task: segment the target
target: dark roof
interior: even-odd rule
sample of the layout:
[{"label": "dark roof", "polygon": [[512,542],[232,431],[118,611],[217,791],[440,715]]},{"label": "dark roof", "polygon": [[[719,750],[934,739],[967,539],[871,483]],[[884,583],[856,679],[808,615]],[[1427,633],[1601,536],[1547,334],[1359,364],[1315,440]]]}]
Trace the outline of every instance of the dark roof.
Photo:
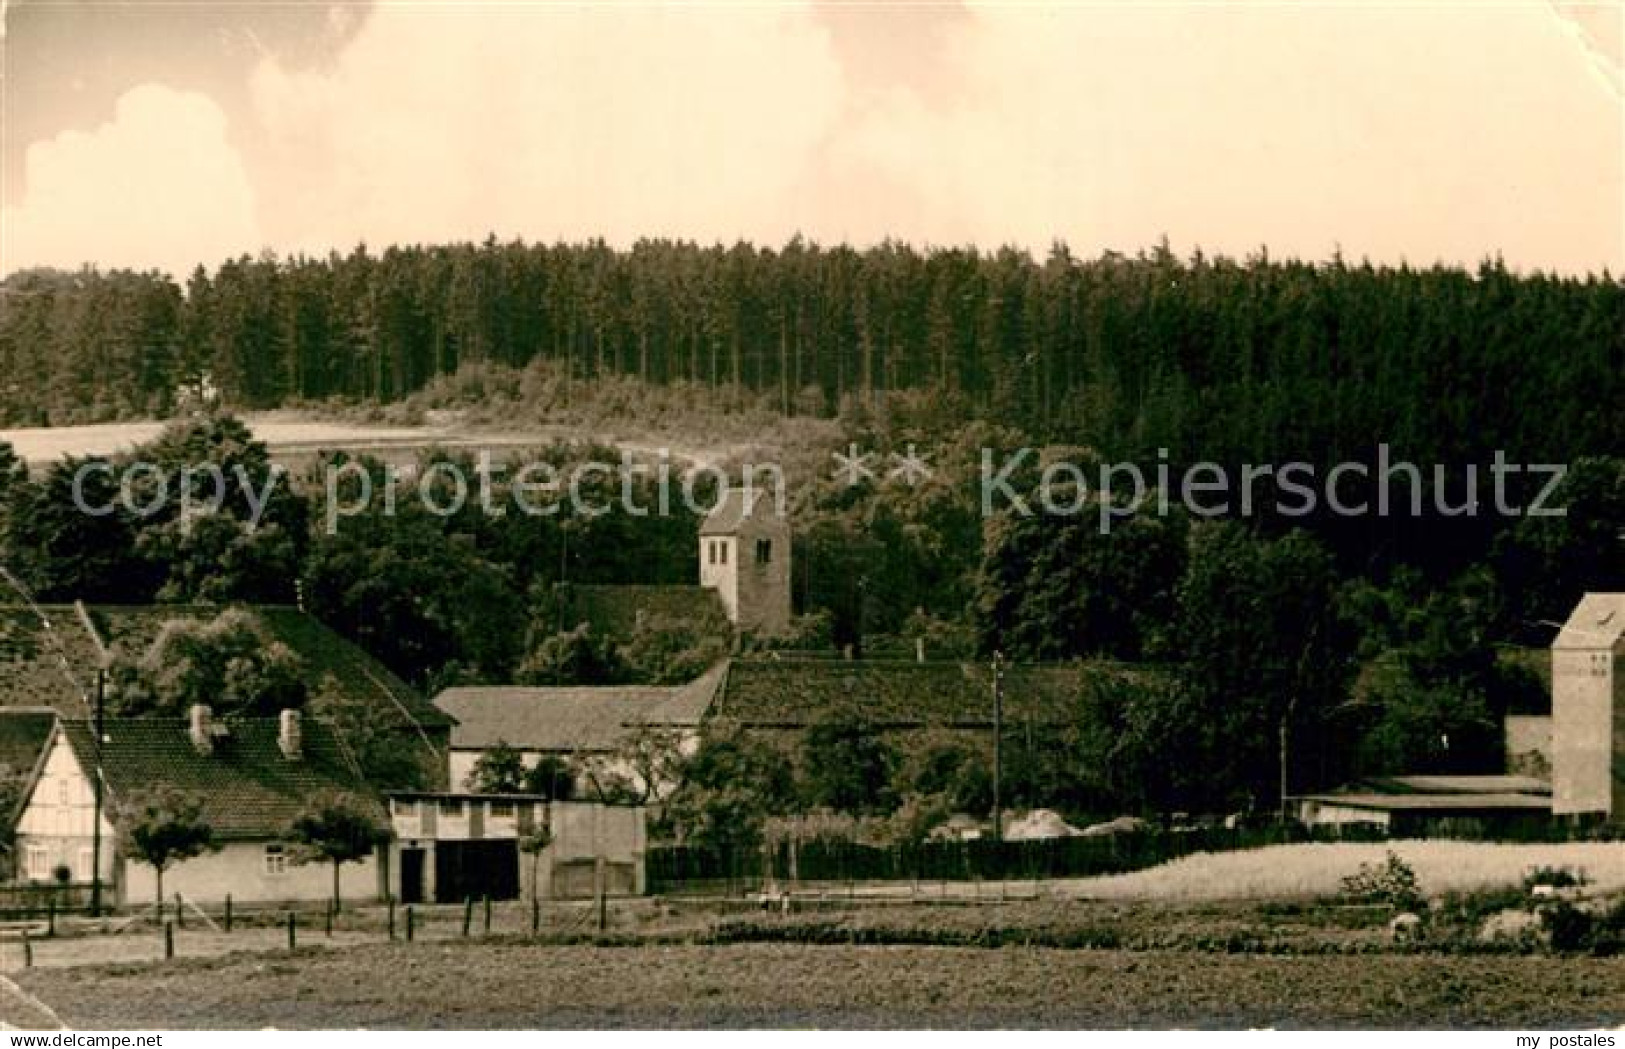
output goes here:
[{"label": "dark roof", "polygon": [[586,622],[596,635],[614,638],[630,637],[641,616],[651,616],[710,625],[719,635],[726,635],[730,629],[724,608],[716,591],[708,587],[675,585],[667,586],[645,585],[631,586],[588,585],[567,587],[565,616],[570,627]]},{"label": "dark roof", "polygon": [[29,774],[34,770],[50,739],[57,720],[57,711],[47,708],[0,709],[0,774],[6,775]]},{"label": "dark roof", "polygon": [[[301,756],[297,761],[284,757],[278,745],[277,719],[224,719],[216,724],[226,729],[216,740],[212,753],[203,755],[192,745],[185,719],[108,719],[99,755],[116,823],[119,803],[135,801],[143,792],[157,787],[173,788],[198,796],[203,802],[203,816],[220,840],[252,840],[280,838],[311,797],[328,790],[355,794],[374,806],[380,820],[387,816],[375,795],[362,783],[330,730],[306,717],[301,727]],[[63,720],[61,728],[81,765],[87,771],[95,766],[96,751],[91,723],[83,719]]]},{"label": "dark roof", "polygon": [[[714,714],[748,726],[796,728],[811,725],[832,714],[855,714],[876,727],[958,726],[978,727],[991,725],[993,716],[991,667],[981,663],[752,658],[731,660]],[[1004,717],[1012,722],[1060,724],[1076,720],[1077,709],[1087,689],[1123,689],[1158,680],[1158,670],[1105,662],[1006,667],[1004,681]]]},{"label": "dark roof", "polygon": [[[778,506],[771,491],[754,489],[748,493],[742,488],[730,488],[722,497],[717,504],[701,522],[699,532],[701,536],[731,535],[736,534],[747,520],[774,523],[782,521]],[[747,493],[750,497],[747,504]]]},{"label": "dark roof", "polygon": [[[18,605],[0,605],[0,706],[50,706],[68,717],[89,717],[88,698],[103,652],[73,605],[55,605],[42,608],[53,629],[54,640],[31,609]],[[304,663],[312,692],[330,680],[341,698],[373,709],[382,723],[406,725],[410,719],[424,725],[445,726],[445,716],[376,660],[308,614],[291,607],[255,606],[244,609],[267,636],[286,644]],[[120,642],[137,647],[150,646],[170,620],[211,620],[226,609],[217,606],[157,605],[149,606],[92,606],[88,612],[102,643],[111,646]]]},{"label": "dark roof", "polygon": [[451,739],[454,749],[484,749],[504,743],[521,750],[570,752],[614,750],[638,725],[687,728],[698,726],[711,705],[724,670],[719,666],[687,685],[676,687],[619,686],[605,687],[463,687],[447,689],[433,701],[456,720]]}]

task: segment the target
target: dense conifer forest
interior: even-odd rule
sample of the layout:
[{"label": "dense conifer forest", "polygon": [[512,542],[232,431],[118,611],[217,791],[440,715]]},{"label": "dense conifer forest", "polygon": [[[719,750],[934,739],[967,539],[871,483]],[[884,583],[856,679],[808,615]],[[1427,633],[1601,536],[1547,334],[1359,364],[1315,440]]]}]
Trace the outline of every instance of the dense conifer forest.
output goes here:
[{"label": "dense conifer forest", "polygon": [[623,252],[599,243],[554,246],[488,242],[353,252],[321,259],[240,258],[191,274],[183,288],[161,274],[25,271],[7,279],[0,304],[0,425],[51,425],[166,414],[180,390],[207,379],[231,406],[250,409],[331,400],[390,402],[470,365],[551,362],[572,382],[618,373],[656,384],[684,383],[751,394],[787,414],[832,414],[844,399],[920,389],[952,394],[954,407],[1019,427],[1041,441],[1077,443],[1117,458],[1145,458],[1166,447],[1175,461],[1337,461],[1366,458],[1383,441],[1417,462],[1485,461],[1493,448],[1526,462],[1617,452],[1625,413],[1625,284],[1605,273],[1579,278],[1513,273],[1496,261],[1471,270],[1204,257],[1178,258],[1166,249],[1081,260],[1058,244],[1042,262],[1015,250],[918,249],[893,242],[862,251],[793,241],[779,248],[644,241]]}]

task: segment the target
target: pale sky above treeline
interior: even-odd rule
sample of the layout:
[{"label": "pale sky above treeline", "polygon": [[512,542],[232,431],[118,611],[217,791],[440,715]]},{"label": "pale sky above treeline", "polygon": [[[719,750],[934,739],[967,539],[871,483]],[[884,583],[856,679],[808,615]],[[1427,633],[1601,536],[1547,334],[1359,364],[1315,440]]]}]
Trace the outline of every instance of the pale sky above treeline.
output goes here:
[{"label": "pale sky above treeline", "polygon": [[1304,257],[1470,265],[1497,253],[1515,270],[1625,271],[1625,3],[1088,3],[985,6],[799,3],[579,6],[537,4],[111,4],[5,1],[2,273],[33,265],[159,267],[182,277],[195,265],[268,249],[284,254],[455,240],[673,237],[778,244],[792,236],[865,245],[890,237],[924,245],[1024,246],[1041,255],[1059,238],[1080,255],[1141,250],[1166,236],[1176,251]]}]

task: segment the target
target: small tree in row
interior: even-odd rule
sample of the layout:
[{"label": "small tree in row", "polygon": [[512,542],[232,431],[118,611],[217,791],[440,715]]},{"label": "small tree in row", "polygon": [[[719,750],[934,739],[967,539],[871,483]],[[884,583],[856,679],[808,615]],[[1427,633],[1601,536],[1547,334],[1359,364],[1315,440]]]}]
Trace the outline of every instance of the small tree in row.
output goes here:
[{"label": "small tree in row", "polygon": [[332,901],[335,914],[341,906],[340,874],[343,863],[361,861],[372,855],[376,848],[389,840],[391,832],[376,819],[375,808],[357,795],[330,791],[312,798],[291,824],[287,839],[293,846],[295,863],[332,863]]},{"label": "small tree in row", "polygon": [[132,798],[124,807],[121,818],[120,854],[127,858],[152,865],[156,876],[156,902],[160,919],[163,913],[164,901],[163,881],[165,872],[174,864],[220,848],[215,839],[213,829],[204,817],[202,798],[171,788],[160,787]]}]

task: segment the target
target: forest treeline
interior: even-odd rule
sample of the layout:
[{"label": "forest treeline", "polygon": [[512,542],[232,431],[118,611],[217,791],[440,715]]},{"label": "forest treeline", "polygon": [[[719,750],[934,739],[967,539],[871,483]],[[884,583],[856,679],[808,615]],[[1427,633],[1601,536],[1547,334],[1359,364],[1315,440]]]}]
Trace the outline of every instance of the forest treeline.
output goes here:
[{"label": "forest treeline", "polygon": [[786,414],[832,415],[846,398],[928,389],[1046,442],[1079,443],[1116,458],[1144,459],[1167,447],[1174,462],[1367,461],[1380,441],[1416,462],[1484,462],[1495,448],[1526,462],[1617,452],[1625,409],[1625,284],[1605,273],[1582,278],[1513,274],[1497,261],[1469,270],[1175,256],[1166,249],[1080,260],[1058,245],[1042,262],[1016,250],[917,249],[893,242],[862,251],[795,240],[780,248],[643,241],[624,251],[600,243],[537,245],[491,241],[321,257],[243,257],[191,275],[184,288],[159,273],[24,271],[4,281],[0,312],[0,425],[53,425],[169,414],[183,390],[212,386],[228,406],[250,409],[326,401],[392,402],[469,366],[551,363],[568,383],[616,375],[735,391]]}]

